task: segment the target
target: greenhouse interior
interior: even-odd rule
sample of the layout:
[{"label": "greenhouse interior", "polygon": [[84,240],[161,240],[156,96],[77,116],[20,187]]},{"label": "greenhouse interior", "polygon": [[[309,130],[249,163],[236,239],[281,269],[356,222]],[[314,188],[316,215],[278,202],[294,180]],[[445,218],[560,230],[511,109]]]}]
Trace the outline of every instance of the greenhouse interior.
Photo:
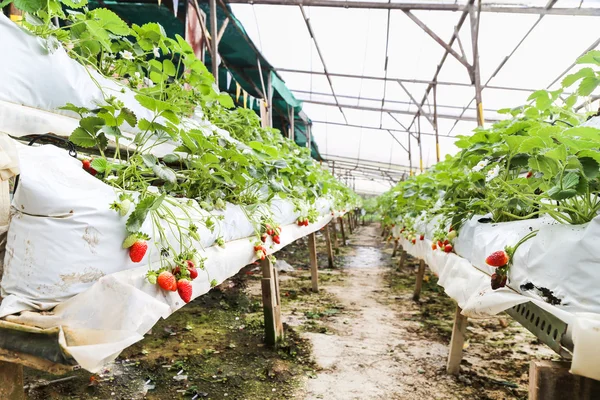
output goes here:
[{"label": "greenhouse interior", "polygon": [[600,258],[594,235],[600,236],[600,3],[594,0],[429,0],[417,2],[385,0],[0,0],[0,381],[0,400],[109,399],[300,399],[363,400],[485,399],[600,400]]}]

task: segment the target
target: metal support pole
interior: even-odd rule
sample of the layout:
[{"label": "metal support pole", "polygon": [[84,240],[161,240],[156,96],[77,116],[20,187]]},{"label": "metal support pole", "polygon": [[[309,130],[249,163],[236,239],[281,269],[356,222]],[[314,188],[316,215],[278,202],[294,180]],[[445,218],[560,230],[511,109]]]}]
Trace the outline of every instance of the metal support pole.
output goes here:
[{"label": "metal support pole", "polygon": [[309,254],[311,267],[311,271],[312,291],[318,293],[319,290],[318,285],[318,265],[316,247],[316,239],[314,231],[313,233],[309,234],[308,238]]},{"label": "metal support pole", "polygon": [[269,127],[273,127],[273,98],[272,77],[272,73],[270,72],[268,73],[267,82],[267,96],[268,106],[267,104],[268,115]]},{"label": "metal support pole", "polygon": [[423,161],[422,148],[421,135],[420,133],[421,129],[421,125],[420,120],[421,116],[419,115],[417,120],[418,130],[418,136],[419,156],[419,164],[420,172],[423,173]]},{"label": "metal support pole", "polygon": [[306,139],[307,137],[306,146],[307,148],[311,149],[311,124],[307,124],[306,127]]},{"label": "metal support pole", "polygon": [[435,134],[436,150],[436,161],[440,163],[440,155],[439,134],[438,130],[437,113],[437,84],[434,84],[433,88],[433,92],[434,114],[434,118],[433,116]]},{"label": "metal support pole", "polygon": [[212,69],[212,73],[215,79],[215,83],[219,88],[218,59],[218,44],[217,15],[217,11],[216,0],[210,0],[209,4],[210,10],[210,17],[211,39],[210,43],[211,45]]},{"label": "metal support pole", "polygon": [[294,110],[291,106],[289,109],[289,114],[290,130],[288,135],[289,139],[291,139],[293,142],[295,139],[295,117]]},{"label": "metal support pole", "polygon": [[410,134],[408,137],[408,149],[409,167],[409,176],[411,176],[413,175],[412,166],[412,154],[411,143],[412,139]]},{"label": "metal support pole", "polygon": [[479,0],[477,14],[472,6],[469,10],[472,44],[473,59],[472,74],[473,83],[475,86],[477,117],[478,126],[483,126],[484,122],[481,87],[479,62],[478,43],[479,24],[480,16],[481,0]]}]

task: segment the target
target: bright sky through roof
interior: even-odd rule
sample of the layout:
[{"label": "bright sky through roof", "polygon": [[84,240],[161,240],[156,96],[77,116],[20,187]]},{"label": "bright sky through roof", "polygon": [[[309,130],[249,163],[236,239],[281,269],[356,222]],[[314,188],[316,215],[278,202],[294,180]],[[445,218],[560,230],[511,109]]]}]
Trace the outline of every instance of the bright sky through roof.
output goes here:
[{"label": "bright sky through roof", "polygon": [[[600,38],[600,17],[546,15],[516,14],[482,13],[479,34],[481,82],[492,86],[528,89],[544,89],[565,72],[572,73],[581,67],[571,65],[583,52]],[[383,77],[385,73],[385,53],[388,10],[304,7],[330,73]],[[323,72],[323,67],[298,6],[243,5],[233,4],[232,9],[258,48],[275,68],[316,71]],[[372,161],[384,169],[407,169],[410,157],[398,142],[408,149],[408,134],[321,123],[314,123],[312,134],[325,158],[342,159],[358,164],[359,171]],[[400,10],[392,10],[390,19],[387,77],[431,81],[445,50]],[[396,81],[388,81],[332,77],[333,88],[341,104],[381,109],[385,89],[384,108],[413,113],[418,109]],[[455,135],[468,134],[476,127],[475,92],[474,87],[438,85],[437,93],[438,115],[458,116],[470,102],[469,108],[463,115],[472,121],[457,121],[438,117],[441,157],[458,152],[453,143]],[[298,99],[334,103],[326,76],[286,72],[279,73]],[[404,130],[400,124],[408,127],[414,118],[410,115],[394,114],[395,119],[386,113],[343,108],[349,124]],[[482,93],[485,118],[502,118],[494,110],[517,106],[526,102],[529,92],[486,87]],[[461,13],[443,11],[412,11],[415,15],[445,41],[450,40]],[[384,192],[392,185],[389,177],[351,171],[358,192]],[[304,102],[304,110],[312,120],[345,124],[344,119],[338,108]],[[449,55],[437,80],[471,84],[466,68]],[[423,161],[425,169],[436,162],[435,139],[433,135],[422,135]],[[472,50],[468,17],[460,32],[460,38],[467,60],[472,61]],[[553,7],[600,7],[600,1],[559,0]],[[424,96],[427,85],[422,83],[403,83],[407,89],[419,103]],[[419,152],[416,139],[411,139],[412,167],[419,168]],[[421,116],[421,133],[434,133],[434,127]],[[526,5],[542,7],[547,5],[547,0],[529,0]],[[433,96],[431,92],[424,107],[427,113],[433,107]],[[494,76],[495,71],[514,50],[512,55]],[[456,41],[452,48],[460,53],[460,46]],[[494,4],[517,4],[494,0]],[[418,130],[415,122],[410,131]],[[558,88],[560,81],[550,88]]]}]

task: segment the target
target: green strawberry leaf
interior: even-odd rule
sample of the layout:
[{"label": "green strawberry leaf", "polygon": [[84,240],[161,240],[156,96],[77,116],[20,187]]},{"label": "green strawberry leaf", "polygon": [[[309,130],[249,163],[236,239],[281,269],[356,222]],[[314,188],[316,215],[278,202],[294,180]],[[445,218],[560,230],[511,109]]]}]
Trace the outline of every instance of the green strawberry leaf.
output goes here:
[{"label": "green strawberry leaf", "polygon": [[172,169],[160,164],[157,164],[151,167],[155,175],[159,178],[170,183],[176,183],[177,181],[177,177],[175,173]]},{"label": "green strawberry leaf", "polygon": [[91,167],[95,170],[100,173],[104,173],[108,168],[109,170],[109,164],[106,159],[102,158],[95,158],[91,163]]},{"label": "green strawberry leaf", "polygon": [[78,146],[86,148],[91,148],[96,146],[97,142],[95,136],[94,136],[84,129],[80,127],[77,127],[70,136],[69,139],[72,143]]},{"label": "green strawberry leaf", "polygon": [[136,233],[141,230],[143,223],[144,223],[148,213],[152,208],[157,198],[150,195],[140,200],[137,204],[134,210],[130,215],[126,223],[126,227],[127,231],[132,233]]}]

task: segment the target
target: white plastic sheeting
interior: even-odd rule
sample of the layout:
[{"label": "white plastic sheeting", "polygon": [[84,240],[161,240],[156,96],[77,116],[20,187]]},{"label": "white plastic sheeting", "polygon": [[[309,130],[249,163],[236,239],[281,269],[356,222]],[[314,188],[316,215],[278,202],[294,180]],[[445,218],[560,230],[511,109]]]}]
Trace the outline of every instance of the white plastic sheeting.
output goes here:
[{"label": "white plastic sheeting", "polygon": [[[547,218],[494,224],[477,222],[482,216],[471,219],[461,228],[454,244],[456,254],[431,249],[432,233],[438,224],[432,223],[418,223],[417,232],[426,234],[426,239],[413,244],[401,238],[402,247],[410,254],[423,260],[439,277],[439,283],[450,297],[456,300],[466,316],[475,318],[494,315],[518,304],[531,301],[569,324],[572,334],[574,349],[571,371],[576,374],[600,380],[600,365],[597,360],[600,354],[597,344],[600,340],[600,288],[597,284],[600,279],[600,272],[597,267],[600,258],[595,250],[600,236],[600,217],[585,225],[573,226],[558,224]],[[518,248],[509,275],[508,287],[493,291],[490,285],[490,277],[494,269],[485,263],[485,258],[493,252],[515,244],[532,230],[539,230],[538,234]],[[522,285],[530,282],[536,287],[550,290],[555,299],[561,300],[559,305],[551,305],[537,289],[526,290]]]},{"label": "white plastic sheeting", "polygon": [[[61,327],[61,346],[84,368],[93,372],[118,355],[123,349],[141,339],[160,317],[165,318],[184,305],[176,293],[163,291],[158,286],[148,283],[145,276],[148,270],[160,268],[160,250],[151,239],[148,253],[140,264],[133,264],[121,244],[126,235],[125,220],[108,207],[118,197],[113,189],[82,170],[80,162],[70,157],[66,151],[52,146],[29,147],[18,146],[21,169],[20,181],[12,203],[12,220],[9,227],[2,290],[3,301],[0,305],[0,316],[8,320],[44,328]],[[192,283],[194,298],[207,292],[213,279],[220,283],[237,272],[255,259],[253,227],[239,207],[228,204],[223,222],[218,222],[214,234],[204,228],[198,230],[202,241],[194,244],[206,259],[205,268]],[[294,223],[299,216],[289,202],[275,201],[271,207],[275,220],[282,225],[281,244],[269,247],[269,254],[297,239],[324,226],[331,218],[328,200],[318,202],[322,218],[308,227],[299,227]],[[148,220],[142,229],[154,238],[155,226]],[[227,242],[224,248],[212,246],[217,236],[223,237]],[[165,225],[168,239],[175,244],[176,238]],[[203,215],[196,214],[198,227]],[[32,311],[51,310],[42,314]],[[21,312],[20,316],[8,316]]]}]

